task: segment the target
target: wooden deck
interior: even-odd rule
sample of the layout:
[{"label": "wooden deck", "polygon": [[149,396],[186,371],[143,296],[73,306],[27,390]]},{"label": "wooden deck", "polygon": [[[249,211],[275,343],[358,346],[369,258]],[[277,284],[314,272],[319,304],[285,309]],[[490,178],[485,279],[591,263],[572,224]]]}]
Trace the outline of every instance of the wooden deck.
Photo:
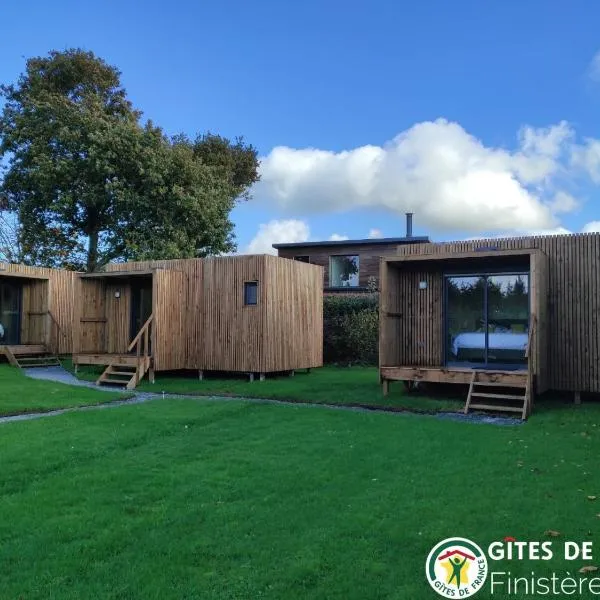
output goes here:
[{"label": "wooden deck", "polygon": [[[470,385],[474,369],[469,368],[431,367],[394,366],[380,368],[382,382],[389,381],[419,381],[437,383],[452,383]],[[528,376],[527,368],[522,370],[501,371],[495,370],[491,371],[478,370],[479,382],[505,384],[509,386],[518,386],[524,382]]]},{"label": "wooden deck", "polygon": [[22,344],[18,345],[0,345],[0,356],[4,355],[11,366],[22,368],[61,366],[56,355],[49,351],[48,347],[43,344]]},{"label": "wooden deck", "polygon": [[80,365],[101,365],[106,366],[111,364],[122,365],[129,365],[134,366],[138,364],[139,358],[134,354],[78,354],[73,356],[73,363],[75,366]]}]

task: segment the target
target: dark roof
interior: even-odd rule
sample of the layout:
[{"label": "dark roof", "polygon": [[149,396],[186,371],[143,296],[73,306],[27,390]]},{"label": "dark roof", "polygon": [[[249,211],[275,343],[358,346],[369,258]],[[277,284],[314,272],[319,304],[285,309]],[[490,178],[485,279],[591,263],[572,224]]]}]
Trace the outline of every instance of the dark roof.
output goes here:
[{"label": "dark roof", "polygon": [[293,248],[325,246],[381,245],[398,244],[409,244],[426,243],[430,241],[427,236],[415,236],[411,237],[385,238],[375,238],[347,240],[335,240],[289,243],[280,243],[271,245],[276,249],[285,248]]}]

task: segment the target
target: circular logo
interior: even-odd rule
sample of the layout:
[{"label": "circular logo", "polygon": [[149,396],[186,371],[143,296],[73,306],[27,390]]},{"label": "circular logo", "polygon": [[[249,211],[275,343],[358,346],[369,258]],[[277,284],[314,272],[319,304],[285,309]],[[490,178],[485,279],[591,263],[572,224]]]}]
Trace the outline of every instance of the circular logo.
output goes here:
[{"label": "circular logo", "polygon": [[488,566],[485,554],[477,544],[465,538],[449,538],[440,542],[432,549],[427,558],[426,565],[426,577],[432,588],[440,595],[447,598],[465,598],[473,596],[482,588],[488,573]]}]

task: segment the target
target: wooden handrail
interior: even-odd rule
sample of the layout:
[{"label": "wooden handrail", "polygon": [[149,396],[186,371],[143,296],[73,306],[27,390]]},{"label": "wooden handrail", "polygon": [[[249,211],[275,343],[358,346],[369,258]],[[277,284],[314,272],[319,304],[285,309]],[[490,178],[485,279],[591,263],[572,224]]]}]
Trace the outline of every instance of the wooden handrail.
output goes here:
[{"label": "wooden handrail", "polygon": [[[142,336],[146,335],[146,340],[147,338],[148,330],[153,320],[153,315],[151,314],[133,340],[130,344],[127,350],[128,352],[132,351],[135,346],[138,345],[138,356],[140,352],[139,343],[142,337]],[[146,353],[148,350],[146,347]],[[148,346],[148,344],[145,345]]]}]

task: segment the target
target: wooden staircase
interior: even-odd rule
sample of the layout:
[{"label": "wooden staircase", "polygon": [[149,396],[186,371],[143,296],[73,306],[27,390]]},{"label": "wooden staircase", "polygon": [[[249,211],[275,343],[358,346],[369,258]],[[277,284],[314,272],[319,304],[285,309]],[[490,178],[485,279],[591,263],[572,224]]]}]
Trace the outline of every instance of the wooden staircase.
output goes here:
[{"label": "wooden staircase", "polygon": [[[534,347],[537,320],[533,315],[531,318],[525,356],[527,360],[527,369],[520,371],[507,371],[473,370],[466,403],[463,413],[468,414],[469,410],[487,410],[497,412],[508,412],[519,413],[524,421],[531,413],[533,402],[534,358],[531,351]],[[482,386],[486,391],[479,391]],[[474,398],[481,399],[474,402]]]},{"label": "wooden staircase", "polygon": [[150,350],[151,329],[153,318],[151,314],[127,349],[128,354],[112,356],[108,365],[96,381],[96,385],[109,385],[118,386],[128,389],[135,389],[148,371],[152,382],[154,380],[153,361]]},{"label": "wooden staircase", "polygon": [[115,358],[106,368],[99,377],[96,382],[97,385],[107,385],[118,386],[128,390],[136,388],[138,384],[149,370],[151,366],[151,357],[140,357],[139,359],[135,356],[121,356]]},{"label": "wooden staircase", "polygon": [[57,356],[48,350],[44,344],[38,345],[8,345],[0,347],[0,352],[6,356],[9,364],[18,368],[31,368],[61,366]]},{"label": "wooden staircase", "polygon": [[466,403],[463,413],[468,414],[470,410],[482,410],[487,411],[519,413],[524,421],[531,412],[531,379],[529,371],[503,371],[473,370]]}]

